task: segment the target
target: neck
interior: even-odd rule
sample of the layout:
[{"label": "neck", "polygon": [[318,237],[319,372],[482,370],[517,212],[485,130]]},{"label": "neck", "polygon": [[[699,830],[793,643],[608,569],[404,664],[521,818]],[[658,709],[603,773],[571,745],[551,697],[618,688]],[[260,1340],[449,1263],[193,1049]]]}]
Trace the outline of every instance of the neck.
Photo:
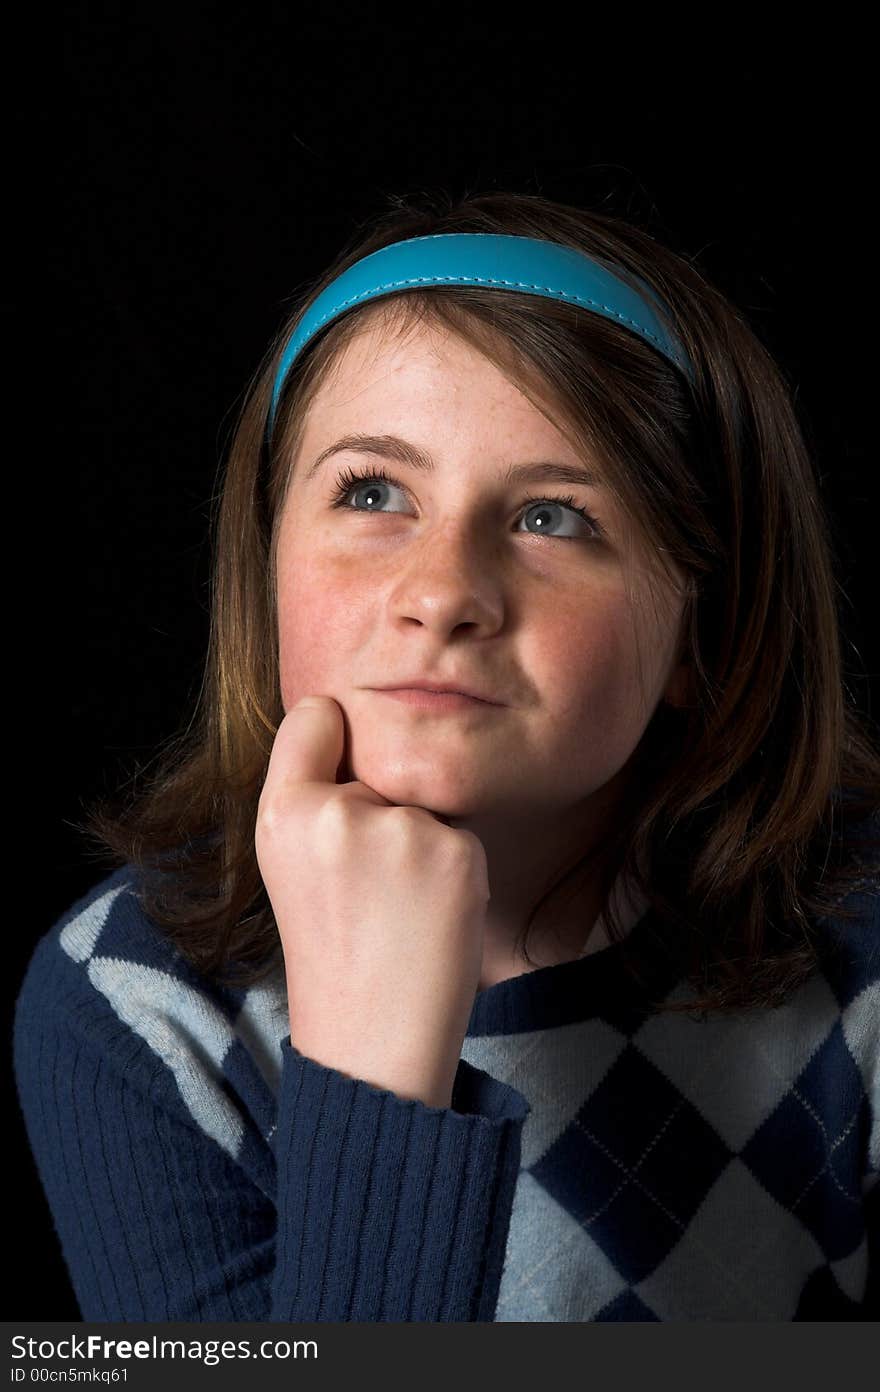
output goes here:
[{"label": "neck", "polygon": [[[609,941],[599,914],[601,906],[600,876],[605,866],[608,830],[620,800],[621,786],[614,780],[581,804],[549,814],[542,808],[516,816],[484,815],[449,819],[450,825],[471,830],[482,842],[487,860],[490,894],[486,915],[480,989],[525,972],[576,959],[585,952],[605,947]],[[590,859],[557,894],[551,894],[537,914],[529,934],[528,949],[531,962],[524,957],[521,941],[531,912],[548,888],[589,851]]]}]

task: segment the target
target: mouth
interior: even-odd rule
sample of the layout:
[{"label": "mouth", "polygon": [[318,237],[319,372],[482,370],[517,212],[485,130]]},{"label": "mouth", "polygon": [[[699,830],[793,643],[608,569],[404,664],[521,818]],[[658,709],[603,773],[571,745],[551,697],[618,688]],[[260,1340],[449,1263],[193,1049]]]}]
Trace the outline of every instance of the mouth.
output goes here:
[{"label": "mouth", "polygon": [[478,698],[455,692],[436,692],[424,689],[412,688],[389,688],[387,689],[374,689],[380,695],[415,708],[436,712],[485,712],[501,709],[501,707]]}]

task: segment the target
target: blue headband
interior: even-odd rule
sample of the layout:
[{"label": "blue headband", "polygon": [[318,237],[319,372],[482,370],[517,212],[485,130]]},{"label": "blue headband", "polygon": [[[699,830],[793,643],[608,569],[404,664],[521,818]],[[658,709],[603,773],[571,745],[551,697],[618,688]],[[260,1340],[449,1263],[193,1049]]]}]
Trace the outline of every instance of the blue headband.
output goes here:
[{"label": "blue headband", "polygon": [[378,249],[347,268],[308,307],[282,354],[274,384],[268,427],[272,431],[278,401],[291,365],[308,341],[332,320],[358,304],[380,296],[433,285],[476,285],[482,288],[519,291],[581,305],[585,309],[615,320],[660,351],[693,381],[693,369],[679,341],[662,320],[663,305],[639,277],[631,276],[641,288],[640,293],[602,264],[579,251],[548,240],[514,235],[470,233],[429,235],[407,239]]}]

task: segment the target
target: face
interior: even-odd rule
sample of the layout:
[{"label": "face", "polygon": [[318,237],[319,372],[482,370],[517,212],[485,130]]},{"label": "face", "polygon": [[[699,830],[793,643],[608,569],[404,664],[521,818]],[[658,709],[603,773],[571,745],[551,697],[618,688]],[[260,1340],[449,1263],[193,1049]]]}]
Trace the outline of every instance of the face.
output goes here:
[{"label": "face", "polygon": [[[340,357],[311,404],[278,527],[277,569],[281,690],[285,712],[305,694],[329,694],[343,707],[346,742],[338,780],[358,779],[395,803],[419,806],[449,817],[551,814],[599,797],[632,755],[662,695],[675,696],[683,678],[676,659],[681,600],[624,554],[624,520],[601,484],[507,481],[508,467],[547,461],[595,473],[595,462],[581,457],[554,424],[495,365],[455,335],[421,323],[402,338],[390,334],[380,318],[368,323]],[[453,711],[407,704],[376,689],[420,677],[474,688],[495,699]],[[353,434],[400,437],[434,460],[430,471],[376,453],[335,452],[308,476],[321,451]],[[372,469],[383,478],[354,483],[335,507],[340,475]],[[578,515],[583,508],[601,529]]]}]

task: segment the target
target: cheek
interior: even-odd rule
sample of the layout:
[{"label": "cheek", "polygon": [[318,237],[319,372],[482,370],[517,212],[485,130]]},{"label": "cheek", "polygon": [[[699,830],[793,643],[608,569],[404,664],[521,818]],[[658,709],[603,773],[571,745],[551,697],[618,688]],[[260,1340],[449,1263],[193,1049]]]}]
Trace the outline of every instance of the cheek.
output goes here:
[{"label": "cheek", "polygon": [[630,608],[623,593],[596,591],[586,599],[559,605],[533,633],[528,660],[563,728],[600,730],[611,745],[627,745],[645,727],[652,711],[655,676],[650,642],[642,635],[640,664]]},{"label": "cheek", "polygon": [[364,610],[368,603],[363,586],[355,586],[350,571],[347,579],[342,569],[292,561],[283,566],[279,563],[278,616],[279,660],[282,699],[285,711],[290,709],[305,694],[337,694],[351,681],[352,657],[363,640],[365,617]]}]

